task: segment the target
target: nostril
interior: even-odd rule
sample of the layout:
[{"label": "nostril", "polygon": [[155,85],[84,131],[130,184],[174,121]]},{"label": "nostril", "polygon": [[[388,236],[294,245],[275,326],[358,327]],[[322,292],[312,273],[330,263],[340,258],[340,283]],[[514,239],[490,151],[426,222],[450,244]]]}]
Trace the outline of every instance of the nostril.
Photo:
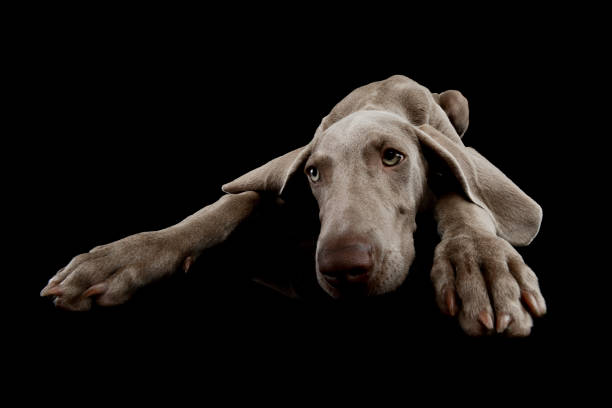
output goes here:
[{"label": "nostril", "polygon": [[347,273],[350,276],[359,276],[364,274],[364,273],[368,272],[368,269],[362,268],[355,268],[348,270]]}]

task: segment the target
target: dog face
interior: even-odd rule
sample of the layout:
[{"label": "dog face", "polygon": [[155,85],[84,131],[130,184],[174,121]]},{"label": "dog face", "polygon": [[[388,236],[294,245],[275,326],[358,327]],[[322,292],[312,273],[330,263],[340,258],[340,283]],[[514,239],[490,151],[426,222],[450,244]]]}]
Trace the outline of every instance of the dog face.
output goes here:
[{"label": "dog face", "polygon": [[312,192],[318,203],[321,226],[316,255],[317,279],[321,287],[334,298],[382,294],[397,289],[406,277],[414,257],[413,234],[416,228],[415,217],[426,192],[426,163],[422,156],[417,136],[412,126],[395,114],[381,111],[359,111],[337,122],[316,136],[311,153],[304,167]]}]

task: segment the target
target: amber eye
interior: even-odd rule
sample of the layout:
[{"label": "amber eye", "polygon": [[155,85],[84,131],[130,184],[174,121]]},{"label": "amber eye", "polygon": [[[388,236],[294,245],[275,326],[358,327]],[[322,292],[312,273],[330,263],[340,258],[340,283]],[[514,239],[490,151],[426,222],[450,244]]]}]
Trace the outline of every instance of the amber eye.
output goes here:
[{"label": "amber eye", "polygon": [[403,154],[394,149],[386,149],[383,153],[382,160],[384,165],[387,166],[394,166],[398,164],[403,160],[404,156]]},{"label": "amber eye", "polygon": [[313,182],[317,182],[320,178],[320,174],[317,168],[313,166],[312,166],[307,169],[307,172],[310,178]]}]

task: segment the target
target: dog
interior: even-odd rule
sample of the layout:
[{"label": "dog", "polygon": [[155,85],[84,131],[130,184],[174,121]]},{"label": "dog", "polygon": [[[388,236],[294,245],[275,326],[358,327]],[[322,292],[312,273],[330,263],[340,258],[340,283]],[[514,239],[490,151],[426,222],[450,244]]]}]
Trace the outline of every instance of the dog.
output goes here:
[{"label": "dog", "polygon": [[528,245],[538,233],[542,218],[542,208],[474,149],[465,146],[461,140],[469,125],[468,101],[459,91],[451,90],[437,94],[405,76],[398,75],[356,89],[335,106],[321,122],[309,144],[275,159],[223,186],[224,196],[177,224],[163,230],[139,233],[79,255],[53,276],[40,295],[53,296],[55,305],[68,310],[89,310],[94,302],[105,307],[126,302],[137,289],[182,268],[186,272],[202,252],[226,240],[235,229],[263,208],[276,208],[297,200],[299,195],[291,194],[292,185],[299,185],[317,201],[320,222],[315,253],[315,280],[325,293],[337,299],[385,294],[397,290],[405,280],[415,257],[414,238],[417,214],[430,211],[436,221],[440,239],[435,249],[431,275],[437,304],[443,313],[457,317],[461,327],[468,335],[503,334],[510,336],[528,336],[534,319],[546,313],[546,305],[535,274],[525,263],[514,247]]}]

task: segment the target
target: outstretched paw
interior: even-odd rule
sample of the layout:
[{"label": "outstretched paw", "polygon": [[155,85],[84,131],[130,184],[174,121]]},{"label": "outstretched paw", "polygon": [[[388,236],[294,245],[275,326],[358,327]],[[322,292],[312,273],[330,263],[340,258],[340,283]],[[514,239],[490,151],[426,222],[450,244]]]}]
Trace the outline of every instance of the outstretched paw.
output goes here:
[{"label": "outstretched paw", "polygon": [[191,255],[187,255],[176,247],[176,238],[156,232],[136,234],[110,244],[96,247],[89,252],[77,256],[65,267],[59,270],[41,292],[41,296],[54,296],[54,304],[60,308],[77,311],[89,310],[94,302],[102,306],[110,306],[125,303],[140,287],[171,273],[181,267],[186,273],[195,258]]},{"label": "outstretched paw", "polygon": [[469,335],[481,335],[499,333],[514,337],[529,336],[533,323],[532,316],[537,317],[546,314],[546,303],[540,291],[537,277],[514,248],[506,241],[492,234],[476,233],[443,239],[436,248],[431,277],[435,288],[437,304],[443,312],[452,316],[457,316],[462,329]]}]

